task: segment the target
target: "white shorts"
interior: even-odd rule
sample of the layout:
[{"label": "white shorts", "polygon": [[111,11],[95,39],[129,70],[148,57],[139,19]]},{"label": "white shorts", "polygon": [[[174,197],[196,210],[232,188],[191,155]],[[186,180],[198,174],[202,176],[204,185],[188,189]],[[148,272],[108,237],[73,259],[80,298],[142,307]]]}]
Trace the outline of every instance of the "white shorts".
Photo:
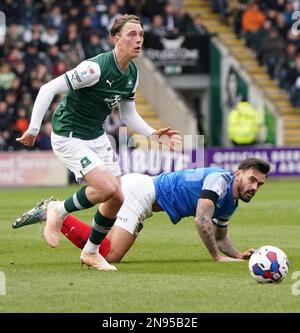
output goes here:
[{"label": "white shorts", "polygon": [[121,177],[121,183],[122,191],[124,195],[124,202],[117,215],[117,218],[114,225],[116,225],[124,229],[136,237],[143,226],[143,221],[148,217],[152,216],[152,206],[156,199],[154,181],[150,176],[136,173],[131,173],[125,175]]},{"label": "white shorts", "polygon": [[121,175],[117,157],[106,134],[106,133],[95,139],[89,140],[84,140],[77,138],[60,136],[52,132],[51,135],[51,142],[53,150],[57,157],[64,162],[68,169],[74,173],[77,181],[80,182],[83,177],[90,171],[100,165],[105,166],[111,173],[115,177]]}]

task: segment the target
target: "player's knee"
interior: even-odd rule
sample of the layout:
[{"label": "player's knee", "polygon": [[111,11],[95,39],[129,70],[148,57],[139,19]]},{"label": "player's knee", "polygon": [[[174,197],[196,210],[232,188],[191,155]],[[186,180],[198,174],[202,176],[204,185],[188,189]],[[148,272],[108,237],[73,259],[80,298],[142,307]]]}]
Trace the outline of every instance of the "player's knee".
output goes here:
[{"label": "player's knee", "polygon": [[111,249],[108,255],[105,257],[108,262],[111,263],[119,263],[122,259],[124,255],[124,253],[120,253],[119,251],[114,251],[114,249]]},{"label": "player's knee", "polygon": [[114,193],[112,199],[113,197],[114,204],[117,206],[121,207],[124,201],[124,196],[122,191],[120,187],[118,187]]},{"label": "player's knee", "polygon": [[116,201],[119,197],[120,187],[118,183],[114,180],[110,181],[112,182],[106,181],[104,181],[98,184],[94,185],[94,188],[93,186],[96,196],[98,193],[100,197],[105,201],[109,200],[113,198],[116,198]]}]

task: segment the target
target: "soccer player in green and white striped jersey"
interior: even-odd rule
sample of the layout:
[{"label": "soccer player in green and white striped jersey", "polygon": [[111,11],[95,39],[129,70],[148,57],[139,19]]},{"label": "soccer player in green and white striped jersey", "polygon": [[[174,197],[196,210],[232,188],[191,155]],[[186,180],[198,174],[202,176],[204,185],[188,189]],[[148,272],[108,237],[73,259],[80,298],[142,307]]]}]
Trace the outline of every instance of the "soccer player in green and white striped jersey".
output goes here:
[{"label": "soccer player in green and white striped jersey", "polygon": [[30,124],[28,129],[18,141],[27,146],[33,146],[39,132],[42,120],[52,100],[56,94],[66,93],[62,101],[54,113],[52,122],[53,130],[51,137],[52,148],[55,153],[75,175],[78,181],[84,179],[88,185],[83,187],[71,197],[61,202],[53,202],[49,204],[44,235],[48,244],[53,247],[58,246],[61,226],[64,218],[67,214],[75,211],[92,207],[97,204],[102,203],[94,216],[91,233],[89,239],[81,253],[81,263],[94,267],[99,270],[117,270],[111,265],[99,254],[99,245],[114,223],[117,214],[124,200],[120,184],[120,169],[109,140],[103,129],[103,123],[114,107],[120,107],[121,120],[132,129],[158,142],[166,135],[170,137],[170,145],[182,141],[178,132],[167,128],[156,130],[149,126],[139,115],[136,110],[134,97],[138,82],[138,71],[132,60],[140,54],[142,47],[144,35],[142,21],[136,16],[126,14],[116,19],[110,32],[116,47],[112,51],[98,55],[81,63],[75,68],[42,86],[34,103]]}]

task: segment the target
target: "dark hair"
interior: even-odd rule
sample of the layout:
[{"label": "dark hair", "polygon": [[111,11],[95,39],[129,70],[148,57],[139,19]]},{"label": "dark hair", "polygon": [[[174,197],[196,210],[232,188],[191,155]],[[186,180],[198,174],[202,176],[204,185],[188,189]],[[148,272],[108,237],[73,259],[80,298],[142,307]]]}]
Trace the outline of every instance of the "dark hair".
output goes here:
[{"label": "dark hair", "polygon": [[141,20],[138,16],[134,15],[132,15],[124,14],[116,19],[111,28],[110,31],[111,36],[113,37],[120,33],[125,24],[130,21],[136,23],[140,24],[143,29],[143,24]]},{"label": "dark hair", "polygon": [[243,170],[247,170],[251,168],[253,168],[257,170],[266,175],[269,173],[270,169],[270,165],[267,161],[260,159],[252,157],[244,160],[239,164],[238,169]]}]

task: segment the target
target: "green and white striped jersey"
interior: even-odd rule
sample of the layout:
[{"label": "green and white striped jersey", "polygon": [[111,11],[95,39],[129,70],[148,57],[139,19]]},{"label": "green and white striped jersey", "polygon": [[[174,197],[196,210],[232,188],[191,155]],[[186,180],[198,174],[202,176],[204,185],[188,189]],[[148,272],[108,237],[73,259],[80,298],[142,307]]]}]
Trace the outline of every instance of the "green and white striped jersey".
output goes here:
[{"label": "green and white striped jersey", "polygon": [[122,100],[134,100],[134,96],[138,83],[138,70],[132,61],[124,72],[120,69],[117,63],[114,50],[106,53],[100,54],[81,63],[76,68],[69,71],[64,74],[69,90],[55,111],[52,118],[53,130],[56,134],[67,137],[70,136],[86,140],[90,140],[100,136],[104,133],[103,124],[106,118],[111,112],[114,107],[118,107]]}]

